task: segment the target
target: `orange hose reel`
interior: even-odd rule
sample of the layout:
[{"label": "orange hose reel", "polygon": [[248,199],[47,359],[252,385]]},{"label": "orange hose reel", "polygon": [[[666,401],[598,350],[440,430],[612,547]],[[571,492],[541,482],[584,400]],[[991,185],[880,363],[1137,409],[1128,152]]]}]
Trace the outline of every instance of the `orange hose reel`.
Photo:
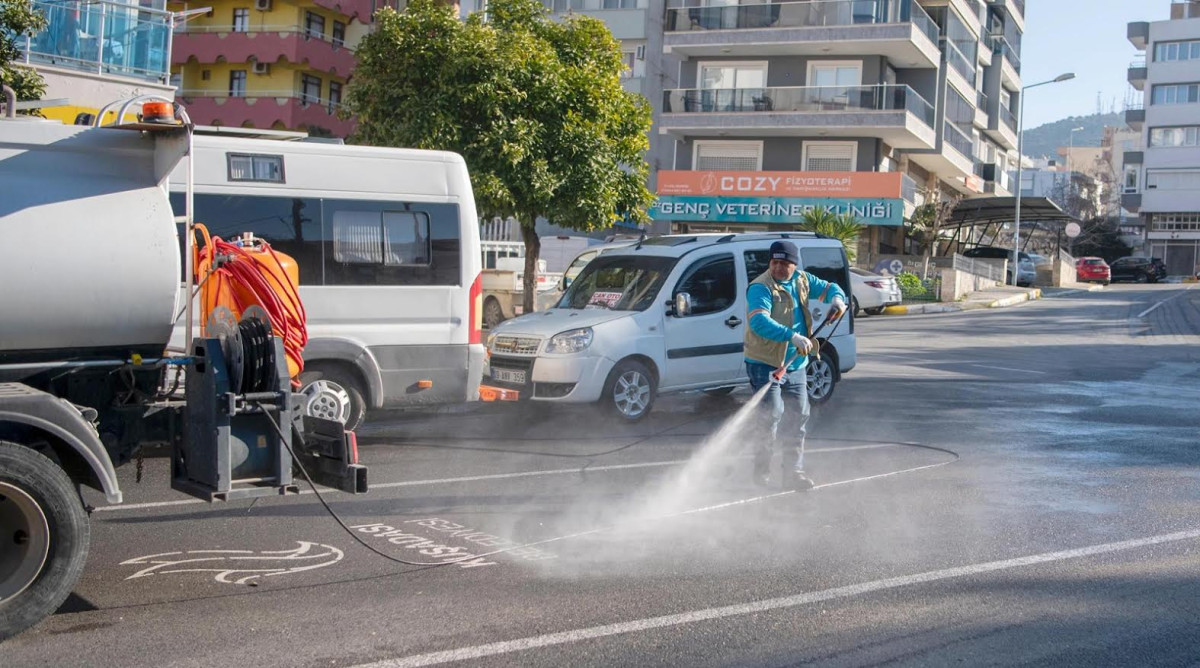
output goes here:
[{"label": "orange hose reel", "polygon": [[219,237],[211,237],[205,225],[196,224],[195,228],[203,240],[203,245],[194,244],[194,277],[199,287],[201,332],[216,306],[226,306],[239,320],[246,309],[254,305],[262,307],[269,315],[273,334],[283,339],[290,378],[296,379],[303,369],[303,349],[307,341],[306,314],[298,293],[298,265],[292,257],[273,250],[267,242],[247,234],[235,243],[226,242]]}]

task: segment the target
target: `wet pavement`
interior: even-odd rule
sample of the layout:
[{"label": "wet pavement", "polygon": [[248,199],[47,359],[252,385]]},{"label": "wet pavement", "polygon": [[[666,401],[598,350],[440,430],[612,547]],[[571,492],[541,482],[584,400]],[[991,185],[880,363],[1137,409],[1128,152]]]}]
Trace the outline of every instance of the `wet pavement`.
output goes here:
[{"label": "wet pavement", "polygon": [[374,488],[362,498],[327,491],[323,496],[350,528],[336,524],[314,494],[208,506],[169,491],[166,459],[149,459],[141,485],[130,466],[121,471],[128,504],[94,513],[92,552],[82,582],[59,614],[0,648],[3,666],[210,666],[218,663],[265,666],[565,665],[1024,664],[1193,664],[1200,651],[1200,335],[1200,289],[1160,284],[1064,294],[1002,310],[857,320],[861,361],[813,417],[807,460],[818,489],[803,495],[755,487],[748,478],[750,438],[735,438],[686,481],[678,477],[712,433],[750,397],[744,389],[724,399],[692,394],[664,397],[641,424],[624,425],[585,406],[521,410],[509,405],[375,416],[359,442]]}]

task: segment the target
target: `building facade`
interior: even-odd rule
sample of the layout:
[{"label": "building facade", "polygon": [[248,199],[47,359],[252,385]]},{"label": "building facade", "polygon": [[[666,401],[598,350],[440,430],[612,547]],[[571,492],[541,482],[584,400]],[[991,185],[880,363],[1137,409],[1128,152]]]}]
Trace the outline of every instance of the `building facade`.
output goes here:
[{"label": "building facade", "polygon": [[[343,93],[355,64],[354,48],[370,28],[372,16],[379,3],[374,0],[215,0],[202,4],[212,8],[205,14],[196,16],[177,28],[171,61],[174,84],[194,123],[208,125],[301,131],[320,136],[347,137],[354,123],[339,116]],[[171,3],[174,8],[183,10],[183,3]]]},{"label": "building facade", "polygon": [[1139,216],[1145,230],[1145,254],[1163,259],[1171,275],[1193,275],[1200,269],[1200,0],[1172,3],[1170,20],[1129,23],[1127,31],[1128,39],[1137,48],[1146,52],[1144,62],[1135,62],[1129,69],[1128,78],[1134,88],[1144,92],[1144,106],[1126,111],[1126,123],[1142,134],[1142,150],[1126,152],[1123,157],[1125,172],[1123,208]]},{"label": "building facade", "polygon": [[[48,25],[38,33],[17,40],[22,62],[37,71],[46,82],[46,100],[65,100],[65,104],[41,108],[45,117],[68,123],[85,120],[110,103],[142,95],[157,95],[170,99],[175,92],[168,79],[172,45],[172,18],[164,0],[94,0],[86,3],[49,0],[33,0],[32,5],[45,16]],[[112,112],[105,122],[111,122],[116,112]]]}]

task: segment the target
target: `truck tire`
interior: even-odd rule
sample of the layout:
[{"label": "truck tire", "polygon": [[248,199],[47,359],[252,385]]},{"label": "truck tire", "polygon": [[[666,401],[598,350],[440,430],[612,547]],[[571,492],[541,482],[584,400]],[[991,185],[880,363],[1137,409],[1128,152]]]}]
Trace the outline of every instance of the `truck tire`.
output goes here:
[{"label": "truck tire", "polygon": [[300,375],[301,391],[306,397],[304,406],[305,414],[313,416],[342,421],[346,430],[352,431],[364,423],[366,408],[363,390],[357,376],[342,365],[317,362],[309,366]]},{"label": "truck tire", "polygon": [[56,610],[71,592],[83,571],[89,547],[90,533],[89,521],[73,484],[65,472],[48,458],[29,448],[6,441],[0,441],[0,642],[36,624]]},{"label": "truck tire", "polygon": [[484,325],[490,330],[494,329],[505,319],[503,311],[498,300],[494,297],[488,297],[483,306],[483,317]]}]

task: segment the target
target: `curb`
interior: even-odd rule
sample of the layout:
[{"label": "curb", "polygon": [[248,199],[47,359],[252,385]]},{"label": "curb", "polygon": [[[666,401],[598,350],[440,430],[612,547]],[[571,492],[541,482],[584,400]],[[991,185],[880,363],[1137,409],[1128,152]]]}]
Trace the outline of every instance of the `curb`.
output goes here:
[{"label": "curb", "polygon": [[988,302],[972,304],[967,303],[929,304],[890,306],[884,309],[884,315],[911,315],[956,312],[988,308],[1002,308],[1029,301],[1041,299],[1043,295],[1041,289],[1034,289],[1026,292]]},{"label": "curb", "polygon": [[1012,296],[994,301],[986,305],[987,308],[1000,308],[1034,300],[1041,299],[1043,292],[1039,289],[1034,289],[1029,292]]},{"label": "curb", "polygon": [[890,306],[885,308],[883,313],[886,315],[909,315],[935,313],[955,312],[964,310],[964,305],[955,303],[957,304],[926,304],[903,306]]}]

